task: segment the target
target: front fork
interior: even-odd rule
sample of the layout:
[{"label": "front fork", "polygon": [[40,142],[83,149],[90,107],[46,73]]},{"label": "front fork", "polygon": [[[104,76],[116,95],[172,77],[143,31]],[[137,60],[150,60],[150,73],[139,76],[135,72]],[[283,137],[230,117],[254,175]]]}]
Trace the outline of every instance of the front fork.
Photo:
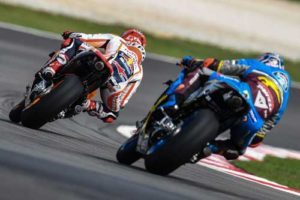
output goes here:
[{"label": "front fork", "polygon": [[137,134],[139,134],[138,139],[136,150],[138,152],[139,152],[144,155],[147,153],[149,141],[149,134],[144,134],[138,133],[139,129],[138,131],[137,129]]},{"label": "front fork", "polygon": [[25,103],[25,107],[30,104],[30,101],[31,103],[29,96],[30,98],[31,86],[29,84],[26,86],[26,90],[24,96]]},{"label": "front fork", "polygon": [[[162,126],[159,122],[150,122],[152,127],[148,127],[148,129],[144,128],[145,124],[141,123],[139,127],[138,125],[137,128],[136,134],[139,134],[136,150],[142,154],[146,155],[151,147],[153,145],[154,145],[161,140],[171,135],[175,135],[179,133],[181,129],[181,127],[183,123],[182,121],[176,125],[172,123],[173,126],[170,130],[170,126],[166,127]],[[161,120],[167,120],[169,124],[170,123],[172,122],[170,120],[174,121],[168,116]]]}]

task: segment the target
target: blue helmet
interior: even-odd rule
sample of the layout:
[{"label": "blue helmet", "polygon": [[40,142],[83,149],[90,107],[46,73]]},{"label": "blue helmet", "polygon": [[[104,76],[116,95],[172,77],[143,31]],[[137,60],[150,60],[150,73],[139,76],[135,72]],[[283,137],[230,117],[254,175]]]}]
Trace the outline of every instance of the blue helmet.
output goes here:
[{"label": "blue helmet", "polygon": [[279,54],[275,53],[265,53],[263,54],[257,59],[261,62],[268,66],[277,68],[284,69],[285,67],[284,68],[284,63],[283,59]]}]

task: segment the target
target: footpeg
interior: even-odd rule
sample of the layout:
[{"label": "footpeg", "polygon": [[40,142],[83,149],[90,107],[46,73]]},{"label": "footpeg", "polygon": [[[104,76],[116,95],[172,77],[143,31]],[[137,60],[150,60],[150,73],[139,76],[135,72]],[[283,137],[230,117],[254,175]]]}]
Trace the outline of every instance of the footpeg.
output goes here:
[{"label": "footpeg", "polygon": [[98,71],[102,71],[103,70],[105,66],[104,66],[103,62],[98,61],[98,63],[97,61],[94,65],[96,70]]},{"label": "footpeg", "polygon": [[239,156],[239,152],[236,150],[229,149],[223,153],[223,156],[228,160],[236,160]]}]

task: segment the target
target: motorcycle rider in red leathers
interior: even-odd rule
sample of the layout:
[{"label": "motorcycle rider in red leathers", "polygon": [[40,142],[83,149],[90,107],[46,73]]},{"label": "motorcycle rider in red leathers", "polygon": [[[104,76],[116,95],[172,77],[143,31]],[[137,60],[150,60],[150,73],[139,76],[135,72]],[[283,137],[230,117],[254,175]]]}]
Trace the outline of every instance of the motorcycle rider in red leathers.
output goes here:
[{"label": "motorcycle rider in red leathers", "polygon": [[52,82],[51,80],[55,73],[60,70],[62,66],[66,64],[78,53],[84,50],[95,50],[95,48],[104,48],[104,56],[113,68],[112,75],[106,83],[104,88],[99,89],[102,101],[95,101],[90,98],[81,105],[76,106],[76,109],[80,111],[87,111],[90,115],[95,116],[107,123],[112,123],[118,116],[119,111],[125,106],[137,89],[143,77],[143,73],[142,62],[144,61],[146,54],[145,50],[146,42],[146,38],[143,33],[135,29],[129,29],[122,34],[121,37],[111,34],[92,34],[78,33],[67,31],[62,34],[64,41],[61,46],[61,49],[51,57],[40,71],[43,79],[45,79],[45,88],[51,86]]}]

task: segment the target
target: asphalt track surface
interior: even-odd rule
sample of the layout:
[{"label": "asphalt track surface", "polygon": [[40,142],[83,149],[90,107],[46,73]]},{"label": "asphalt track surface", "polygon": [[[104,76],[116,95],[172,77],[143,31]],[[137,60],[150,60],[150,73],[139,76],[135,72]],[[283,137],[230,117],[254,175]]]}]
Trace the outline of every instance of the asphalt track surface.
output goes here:
[{"label": "asphalt track surface", "polygon": [[[32,81],[33,75],[47,58],[49,52],[59,47],[60,41],[42,38],[18,32],[0,29],[0,183],[0,199],[38,199],[50,200],[57,199],[70,200],[83,199],[200,199],[210,200],[221,199],[244,199],[252,200],[271,199],[299,199],[299,197],[246,181],[197,165],[186,165],[167,177],[163,177],[147,173],[144,169],[141,161],[132,167],[122,166],[116,162],[115,153],[119,145],[126,139],[116,132],[116,127],[121,124],[132,124],[137,120],[142,118],[164,87],[161,83],[166,80],[176,77],[178,71],[177,66],[147,58],[144,67],[144,81],[136,94],[122,113],[117,123],[112,125],[103,124],[98,120],[83,114],[70,119],[56,121],[45,126],[40,130],[32,130],[10,122],[8,118],[8,112],[13,105],[21,99],[26,84]],[[292,91],[288,110],[281,123],[268,138],[265,143],[281,147],[299,149],[298,141],[300,137],[298,129],[299,119],[297,115],[300,111],[297,103],[300,93],[297,89]]]}]

